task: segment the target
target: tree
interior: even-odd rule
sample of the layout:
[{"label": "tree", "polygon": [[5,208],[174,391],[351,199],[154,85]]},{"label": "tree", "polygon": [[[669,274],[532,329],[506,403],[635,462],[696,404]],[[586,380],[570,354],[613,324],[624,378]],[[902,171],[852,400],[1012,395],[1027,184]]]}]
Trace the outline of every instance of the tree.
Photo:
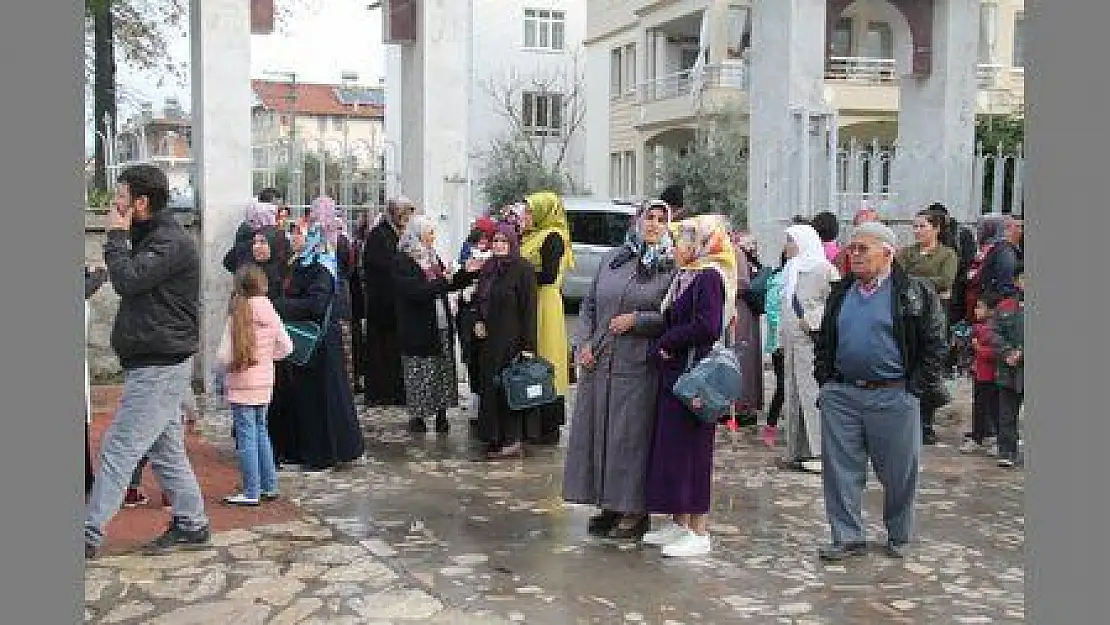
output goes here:
[{"label": "tree", "polygon": [[500,81],[488,80],[483,83],[484,90],[506,124],[505,132],[491,142],[482,155],[484,170],[480,183],[483,194],[491,205],[498,206],[521,200],[527,194],[542,190],[550,190],[560,193],[574,193],[580,190],[580,184],[569,171],[567,161],[585,120],[584,76],[578,53],[574,52],[565,68],[549,73],[540,72],[525,78],[511,75]]},{"label": "tree", "polygon": [[660,189],[673,184],[681,184],[684,188],[684,204],[694,213],[715,213],[729,215],[738,227],[747,228],[748,137],[745,133],[741,115],[736,111],[725,109],[708,113],[698,120],[693,139],[684,150],[664,149],[658,166]]}]

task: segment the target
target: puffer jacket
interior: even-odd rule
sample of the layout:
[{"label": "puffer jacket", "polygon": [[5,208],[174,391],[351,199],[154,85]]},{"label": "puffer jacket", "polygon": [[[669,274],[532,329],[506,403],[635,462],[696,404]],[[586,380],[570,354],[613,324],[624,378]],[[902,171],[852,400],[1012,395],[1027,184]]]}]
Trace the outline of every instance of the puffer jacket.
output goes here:
[{"label": "puffer jacket", "polygon": [[[947,354],[947,339],[946,318],[943,305],[929,281],[910,276],[895,262],[890,278],[894,296],[893,325],[895,337],[900,349],[909,392],[914,395],[937,406],[945,405],[951,400],[944,382],[944,361]],[[816,335],[815,348],[815,378],[819,385],[836,380],[839,374],[836,368],[837,329],[840,312],[846,295],[856,280],[855,275],[850,274],[835,284],[827,302],[820,330]]]},{"label": "puffer jacket", "polygon": [[112,287],[121,298],[111,334],[111,344],[125,370],[148,366],[168,366],[181,363],[199,350],[199,309],[200,265],[199,254],[193,237],[176,220],[170,210],[158,211],[149,221],[133,224],[131,231],[109,230],[104,247],[104,257]]}]

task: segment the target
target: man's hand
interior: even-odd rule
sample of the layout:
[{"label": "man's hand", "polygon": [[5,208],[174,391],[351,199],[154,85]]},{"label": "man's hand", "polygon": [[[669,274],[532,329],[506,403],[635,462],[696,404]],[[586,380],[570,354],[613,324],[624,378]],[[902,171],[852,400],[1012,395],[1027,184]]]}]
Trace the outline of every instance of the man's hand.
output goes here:
[{"label": "man's hand", "polygon": [[109,211],[109,219],[108,230],[118,230],[129,231],[132,225],[133,213],[133,208],[126,208],[122,213],[118,207]]},{"label": "man's hand", "polygon": [[616,335],[621,335],[631,331],[635,323],[635,317],[634,313],[628,313],[615,316],[611,319],[609,326],[610,331]]},{"label": "man's hand", "polygon": [[465,262],[464,269],[467,273],[476,273],[480,271],[483,266],[485,261],[481,259],[472,257]]},{"label": "man's hand", "polygon": [[580,347],[577,354],[577,360],[579,365],[587,369],[592,369],[595,363],[595,356],[590,345],[587,344]]}]

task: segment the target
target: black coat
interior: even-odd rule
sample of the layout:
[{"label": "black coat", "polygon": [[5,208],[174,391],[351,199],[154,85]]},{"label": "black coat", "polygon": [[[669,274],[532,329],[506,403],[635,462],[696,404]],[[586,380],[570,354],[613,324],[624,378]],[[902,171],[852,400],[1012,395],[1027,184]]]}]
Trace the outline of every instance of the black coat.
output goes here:
[{"label": "black coat", "polygon": [[111,335],[111,344],[124,369],[147,365],[165,366],[179,363],[198,351],[200,327],[199,311],[200,257],[194,238],[176,220],[171,211],[164,210],[155,214],[149,221],[134,224],[130,233],[120,230],[109,231],[104,246],[104,258],[113,288],[121,298]]},{"label": "black coat", "polygon": [[363,251],[363,266],[366,303],[366,317],[368,327],[392,332],[396,331],[397,324],[395,291],[393,281],[393,271],[399,238],[397,233],[387,221],[383,220],[368,234]]},{"label": "black coat", "polygon": [[437,322],[436,303],[439,302],[447,313],[448,332],[450,337],[454,337],[455,329],[447,298],[449,292],[464,288],[471,283],[476,275],[460,271],[450,278],[427,279],[419,265],[408,254],[400,253],[395,256],[392,279],[395,289],[399,342],[402,354],[410,356],[435,356],[444,353]]},{"label": "black coat", "polygon": [[[895,338],[900,348],[908,389],[914,395],[936,406],[946,405],[950,399],[944,383],[945,361],[947,354],[947,337],[946,318],[942,302],[929,281],[910,276],[896,263],[890,278],[894,295],[893,324]],[[815,378],[819,385],[836,380],[839,374],[836,369],[837,327],[841,309],[846,295],[856,280],[855,276],[850,275],[834,284],[828,300],[820,330],[816,335],[815,348]]]}]

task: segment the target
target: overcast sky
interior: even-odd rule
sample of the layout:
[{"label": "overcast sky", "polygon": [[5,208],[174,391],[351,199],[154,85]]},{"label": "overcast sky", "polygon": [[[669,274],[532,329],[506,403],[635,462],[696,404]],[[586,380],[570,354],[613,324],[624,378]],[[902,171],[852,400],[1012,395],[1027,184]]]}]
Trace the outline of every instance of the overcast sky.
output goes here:
[{"label": "overcast sky", "polygon": [[[300,82],[338,83],[342,72],[357,72],[362,84],[376,84],[379,78],[384,76],[384,48],[381,42],[382,19],[380,10],[366,10],[370,0],[275,0],[294,5],[292,16],[283,32],[265,36],[252,36],[251,55],[251,78],[265,78],[264,71],[295,71]],[[138,100],[151,101],[158,110],[167,96],[177,96],[186,110],[191,110],[191,93],[187,75],[185,84],[156,75],[140,73],[121,64],[119,71],[120,85]],[[190,57],[189,39],[185,36],[171,38],[172,53],[176,61],[188,63]],[[137,103],[127,102],[120,109],[120,122],[137,110]]]}]

